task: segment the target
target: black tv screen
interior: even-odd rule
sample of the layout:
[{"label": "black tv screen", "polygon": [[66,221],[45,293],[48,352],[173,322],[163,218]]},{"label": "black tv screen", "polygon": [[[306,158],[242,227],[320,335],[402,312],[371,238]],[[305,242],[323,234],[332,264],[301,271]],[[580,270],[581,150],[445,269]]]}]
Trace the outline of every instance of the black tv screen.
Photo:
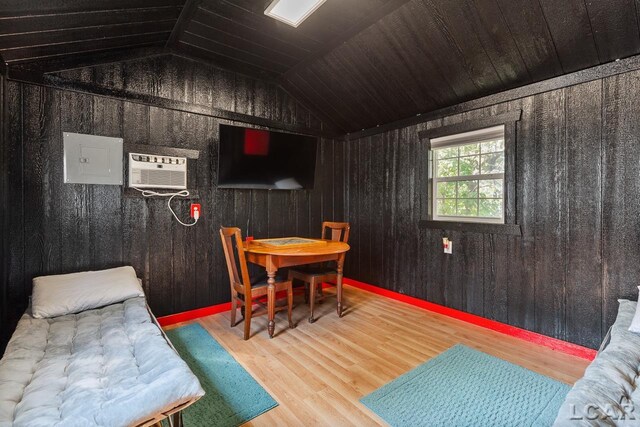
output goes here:
[{"label": "black tv screen", "polygon": [[308,136],[269,131],[226,125],[220,125],[220,136],[218,166],[218,186],[224,188],[276,189],[281,190],[312,189],[314,185],[314,180],[316,165],[317,138]]}]

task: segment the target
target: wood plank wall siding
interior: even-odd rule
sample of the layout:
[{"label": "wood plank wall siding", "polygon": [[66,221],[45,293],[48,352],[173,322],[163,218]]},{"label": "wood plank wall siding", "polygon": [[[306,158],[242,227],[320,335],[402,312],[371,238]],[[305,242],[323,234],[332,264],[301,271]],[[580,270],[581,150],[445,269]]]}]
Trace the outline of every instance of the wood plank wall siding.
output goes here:
[{"label": "wood plank wall siding", "polygon": [[[7,188],[8,170],[4,161],[5,151],[3,149],[5,140],[4,113],[5,99],[4,94],[6,81],[4,77],[0,72],[0,325],[5,325],[8,323],[7,312],[7,284],[8,272],[6,263],[7,259],[5,255],[7,253],[8,243],[5,224],[6,215],[8,210],[7,201]],[[5,327],[0,327],[0,353],[2,353],[5,343],[8,339],[9,330]]]},{"label": "wood plank wall siding", "polygon": [[[161,315],[229,301],[227,279],[216,231],[220,224],[236,224],[260,237],[290,234],[317,235],[322,219],[347,220],[353,224],[345,275],[354,279],[593,348],[597,347],[615,316],[618,298],[636,298],[640,265],[640,104],[635,95],[640,85],[640,70],[527,96],[358,139],[322,139],[316,190],[307,192],[273,192],[215,189],[218,119],[97,96],[12,82],[6,84],[4,120],[6,140],[1,146],[8,188],[5,226],[8,270],[7,303],[13,320],[25,307],[33,275],[132,264],[143,279],[153,309]],[[522,109],[516,132],[516,217],[523,236],[420,229],[417,224],[427,215],[427,147],[418,138],[419,131]],[[193,229],[180,228],[170,217],[163,201],[121,197],[121,188],[61,184],[61,130],[125,137],[128,143],[174,146],[199,150],[198,187],[204,211],[203,223]],[[64,77],[254,115],[322,130],[322,123],[275,85],[179,59],[156,59],[107,65],[65,73]],[[440,240],[445,234],[454,241],[454,255],[444,256]]]},{"label": "wood plank wall siding", "polygon": [[[346,146],[346,215],[351,224],[351,251],[347,257],[345,273],[348,277],[592,348],[598,346],[617,313],[617,298],[637,299],[640,274],[640,103],[637,94],[640,83],[640,71],[623,74],[519,99],[351,141]],[[417,138],[419,131],[476,119],[518,109],[522,109],[522,118],[517,124],[516,173],[516,218],[522,229],[522,237],[468,232],[418,229],[418,223],[427,214],[427,146]],[[442,239],[446,235],[453,241],[453,255],[443,255]]]},{"label": "wood plank wall siding", "polygon": [[[343,159],[343,144],[321,139],[315,191],[282,191],[218,190],[214,184],[216,180],[219,123],[244,124],[101,97],[8,81],[4,121],[8,138],[3,151],[6,156],[3,171],[7,171],[9,181],[7,235],[8,297],[12,323],[23,312],[31,292],[31,279],[37,275],[106,268],[126,264],[132,264],[142,279],[152,310],[160,316],[229,301],[228,278],[217,231],[220,225],[238,225],[245,231],[250,221],[250,233],[257,237],[292,235],[319,235],[322,219],[342,220],[344,210],[341,163],[334,165],[333,159]],[[173,220],[164,200],[123,197],[121,187],[62,184],[62,131],[122,137],[126,143],[171,146],[200,150],[200,157],[197,161],[197,186],[204,213],[197,227],[181,227]],[[106,65],[73,72],[79,79],[153,94],[294,124],[304,124],[312,130],[321,128],[321,124],[303,107],[275,86],[178,58]],[[183,215],[188,215],[189,202],[175,200],[174,207]],[[2,321],[4,332],[13,326]]]}]

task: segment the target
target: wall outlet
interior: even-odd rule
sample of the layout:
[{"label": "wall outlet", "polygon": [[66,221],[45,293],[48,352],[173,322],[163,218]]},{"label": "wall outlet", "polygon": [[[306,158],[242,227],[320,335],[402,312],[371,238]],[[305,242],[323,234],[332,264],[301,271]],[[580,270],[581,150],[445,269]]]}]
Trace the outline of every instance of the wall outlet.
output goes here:
[{"label": "wall outlet", "polygon": [[452,254],[452,243],[454,242],[450,241],[447,237],[444,237],[443,240],[443,245],[444,253],[447,254]]},{"label": "wall outlet", "polygon": [[201,214],[201,205],[199,204],[191,204],[190,214],[192,219],[193,218],[196,219],[196,220],[200,218]]}]

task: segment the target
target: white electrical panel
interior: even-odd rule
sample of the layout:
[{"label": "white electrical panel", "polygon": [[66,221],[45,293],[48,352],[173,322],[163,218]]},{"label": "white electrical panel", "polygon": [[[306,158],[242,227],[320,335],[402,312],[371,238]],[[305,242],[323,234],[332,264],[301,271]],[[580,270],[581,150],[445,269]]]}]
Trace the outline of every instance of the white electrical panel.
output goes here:
[{"label": "white electrical panel", "polygon": [[91,135],[63,132],[64,157],[64,183],[115,185],[122,185],[123,177],[123,140],[119,138],[114,138]]},{"label": "white electrical panel", "polygon": [[139,188],[187,189],[187,159],[184,157],[178,157],[133,153],[129,153],[128,187]]}]

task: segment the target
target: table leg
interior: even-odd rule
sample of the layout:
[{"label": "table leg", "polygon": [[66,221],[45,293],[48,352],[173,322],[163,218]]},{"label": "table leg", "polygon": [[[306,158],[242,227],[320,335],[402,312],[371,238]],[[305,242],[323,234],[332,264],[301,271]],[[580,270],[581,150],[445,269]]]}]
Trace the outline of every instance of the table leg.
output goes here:
[{"label": "table leg", "polygon": [[274,321],[275,313],[275,278],[277,270],[272,267],[267,269],[268,281],[267,294],[268,302],[268,329],[269,337],[272,338],[274,334],[275,328],[275,319]]},{"label": "table leg", "polygon": [[314,308],[316,296],[316,282],[314,278],[312,278],[310,283],[309,286],[309,293],[310,297],[309,301],[310,311],[309,323],[313,323],[315,322],[314,313]]},{"label": "table leg", "polygon": [[337,289],[337,313],[339,317],[343,316],[342,306],[343,282],[343,270],[344,254],[342,254],[339,259],[337,263],[337,285],[336,283]]}]

